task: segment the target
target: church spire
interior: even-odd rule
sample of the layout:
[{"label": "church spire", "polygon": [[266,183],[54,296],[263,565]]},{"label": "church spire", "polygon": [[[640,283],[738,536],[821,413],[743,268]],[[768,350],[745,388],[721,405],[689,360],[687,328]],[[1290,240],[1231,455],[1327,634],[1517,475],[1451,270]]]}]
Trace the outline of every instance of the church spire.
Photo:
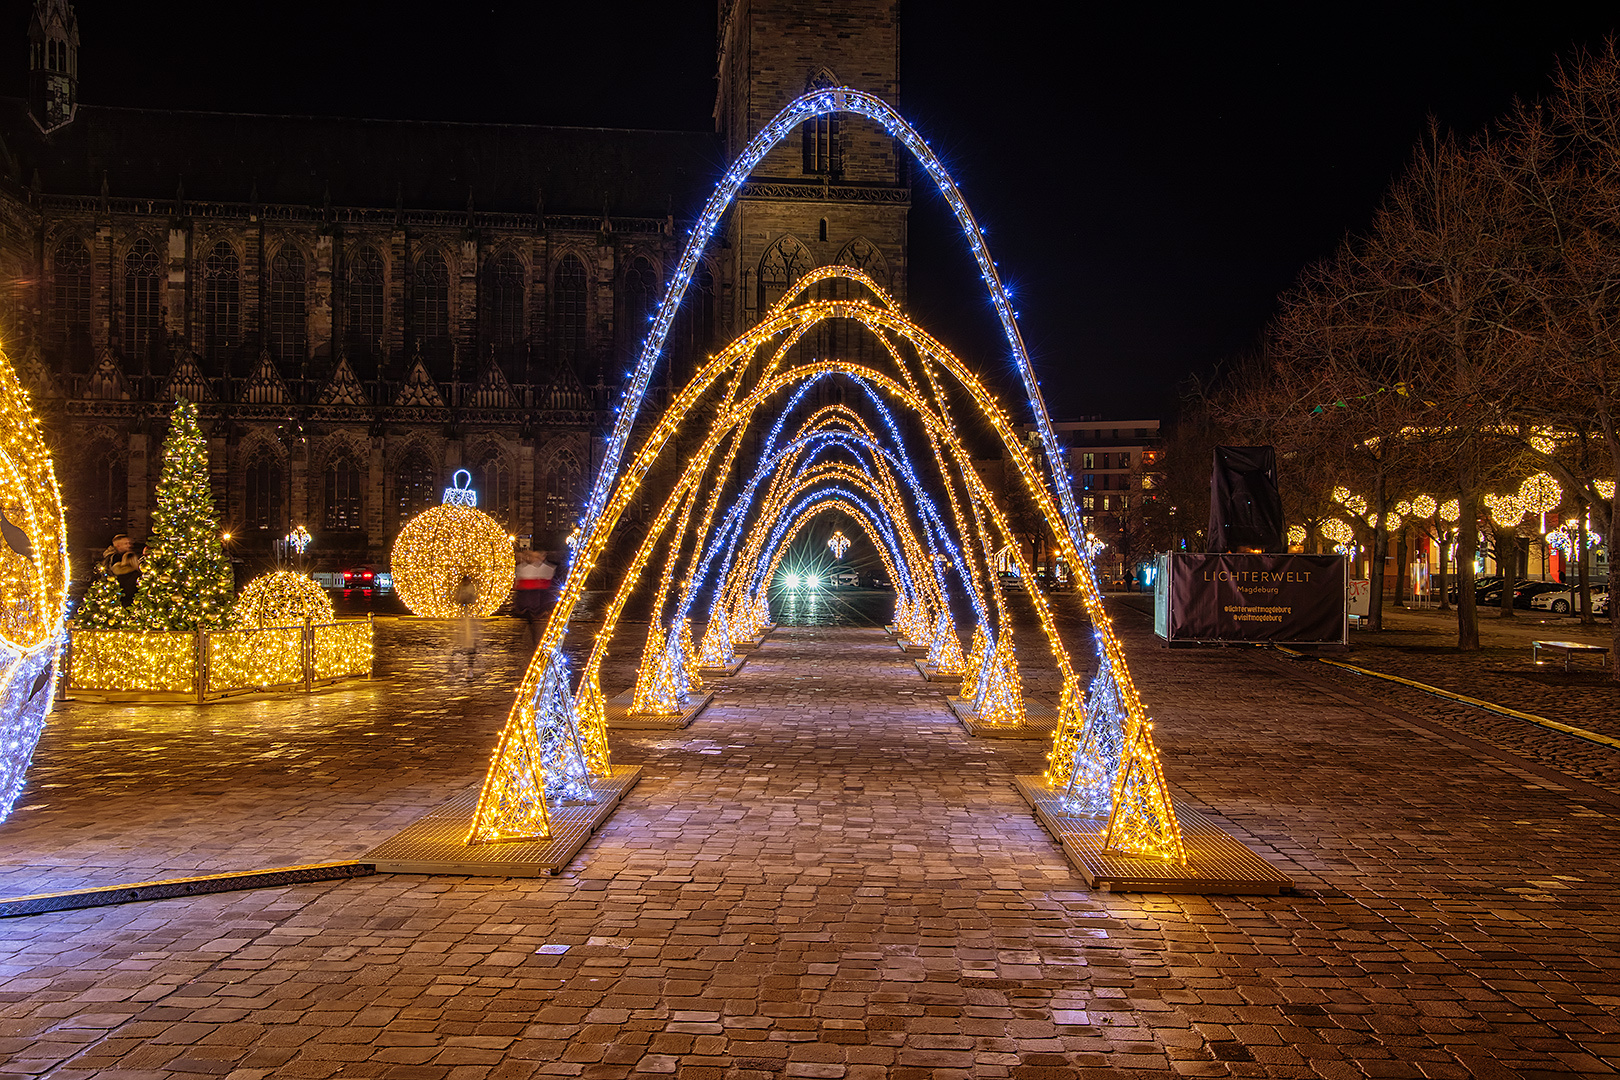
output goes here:
[{"label": "church spire", "polygon": [[77,104],[77,93],[79,36],[75,12],[69,0],[36,0],[28,31],[30,55],[29,72],[29,111],[38,126],[47,133],[72,122]]}]

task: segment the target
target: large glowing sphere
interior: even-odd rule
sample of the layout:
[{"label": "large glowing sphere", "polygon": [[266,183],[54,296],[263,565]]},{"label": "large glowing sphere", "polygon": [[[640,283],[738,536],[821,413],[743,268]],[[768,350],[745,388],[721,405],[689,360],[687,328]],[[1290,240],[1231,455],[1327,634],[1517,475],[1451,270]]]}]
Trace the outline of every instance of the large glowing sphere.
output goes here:
[{"label": "large glowing sphere", "polygon": [[462,610],[453,598],[464,576],[471,576],[478,596],[472,607],[472,615],[486,617],[499,608],[511,593],[516,560],[510,536],[493,518],[469,506],[441,505],[424,511],[404,523],[392,550],[393,585],[402,602],[417,616],[444,618],[460,617]]},{"label": "large glowing sphere", "polygon": [[260,627],[302,625],[306,619],[315,624],[328,624],[335,621],[334,607],[325,590],[307,575],[288,571],[275,571],[252,580],[239,593],[235,606],[235,613],[240,623],[247,627]]},{"label": "large glowing sphere", "polygon": [[63,510],[50,453],[41,440],[25,393],[6,359],[0,353],[0,821],[5,819],[22,790],[24,775],[52,704],[58,655],[65,624],[67,569]]}]

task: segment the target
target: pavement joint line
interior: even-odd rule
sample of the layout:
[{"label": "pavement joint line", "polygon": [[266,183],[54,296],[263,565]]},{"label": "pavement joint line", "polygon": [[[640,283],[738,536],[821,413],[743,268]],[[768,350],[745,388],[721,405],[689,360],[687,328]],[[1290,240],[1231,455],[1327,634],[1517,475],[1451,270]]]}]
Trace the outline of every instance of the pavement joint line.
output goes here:
[{"label": "pavement joint line", "polygon": [[[1521,720],[1614,749],[1620,749],[1620,740],[1581,728],[1493,703],[1448,691],[1428,684],[1322,657],[1313,657],[1319,662],[1383,680],[1397,683],[1447,699],[1477,707],[1498,714]],[[1304,653],[1277,644],[1276,650],[1297,657],[1307,657]]]},{"label": "pavement joint line", "polygon": [[344,861],[247,871],[240,871],[38,894],[0,899],[0,918],[14,917],[135,902],[204,895],[223,892],[340,880],[372,875],[376,872],[373,864],[354,861]]}]

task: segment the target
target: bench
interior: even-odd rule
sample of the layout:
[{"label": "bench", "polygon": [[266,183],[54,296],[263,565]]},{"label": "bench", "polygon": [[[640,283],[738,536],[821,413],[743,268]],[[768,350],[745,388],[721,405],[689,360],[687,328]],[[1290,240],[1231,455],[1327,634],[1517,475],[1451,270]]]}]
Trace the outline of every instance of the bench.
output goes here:
[{"label": "bench", "polygon": [[1567,641],[1538,640],[1533,642],[1533,661],[1539,665],[1539,654],[1542,650],[1563,654],[1565,671],[1570,671],[1570,660],[1573,655],[1589,653],[1597,654],[1601,657],[1609,653],[1610,647],[1579,642]]}]

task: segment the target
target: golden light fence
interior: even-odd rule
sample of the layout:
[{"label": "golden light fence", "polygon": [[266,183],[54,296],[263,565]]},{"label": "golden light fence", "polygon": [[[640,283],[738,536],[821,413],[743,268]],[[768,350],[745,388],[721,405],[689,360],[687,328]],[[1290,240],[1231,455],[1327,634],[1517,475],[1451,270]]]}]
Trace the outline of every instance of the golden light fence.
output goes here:
[{"label": "golden light fence", "polygon": [[118,700],[160,699],[202,702],[245,693],[279,690],[305,690],[347,678],[370,678],[374,654],[372,622],[369,618],[328,623],[188,632],[72,629],[68,654],[67,689],[70,694]]}]

